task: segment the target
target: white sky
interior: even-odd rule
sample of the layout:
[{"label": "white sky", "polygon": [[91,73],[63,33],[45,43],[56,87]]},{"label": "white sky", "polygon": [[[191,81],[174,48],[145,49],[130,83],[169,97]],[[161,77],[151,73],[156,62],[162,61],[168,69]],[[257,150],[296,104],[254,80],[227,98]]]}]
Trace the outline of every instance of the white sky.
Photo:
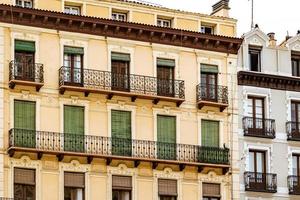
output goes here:
[{"label": "white sky", "polygon": [[[300,28],[300,0],[254,0],[254,23],[257,23],[264,33],[275,32],[275,36],[279,44],[286,36],[288,31],[290,36],[294,36]],[[220,0],[146,0],[147,2],[151,2],[159,4],[166,7],[198,12],[206,14],[210,14],[212,10],[211,6]],[[247,0],[230,0],[230,16],[238,20],[238,36],[240,36],[244,33],[250,31],[251,21],[251,1]]]}]

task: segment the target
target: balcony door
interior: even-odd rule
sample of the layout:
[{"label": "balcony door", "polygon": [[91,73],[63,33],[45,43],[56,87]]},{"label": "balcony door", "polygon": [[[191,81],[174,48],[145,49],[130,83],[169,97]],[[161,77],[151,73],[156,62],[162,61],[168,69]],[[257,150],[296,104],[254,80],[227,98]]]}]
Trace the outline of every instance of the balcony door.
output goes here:
[{"label": "balcony door", "polygon": [[300,138],[299,124],[300,122],[299,118],[300,116],[300,102],[291,102],[291,129],[292,137],[295,138]]},{"label": "balcony door", "polygon": [[265,190],[266,188],[266,152],[264,151],[254,150],[250,150],[249,153],[249,169],[252,173],[249,178],[250,189],[251,188],[258,190]]},{"label": "balcony door", "polygon": [[65,46],[64,49],[64,80],[66,84],[70,85],[79,86],[83,85],[83,55],[84,53],[83,48],[73,47]]},{"label": "balcony door", "polygon": [[157,59],[157,92],[158,96],[163,96],[174,97],[175,93],[174,79],[175,71],[175,62],[174,60],[162,59]]},{"label": "balcony door", "polygon": [[33,42],[27,41],[15,40],[15,53],[14,74],[14,78],[18,80],[29,81],[34,81],[35,77],[35,43]]},{"label": "balcony door", "polygon": [[112,86],[112,90],[123,91],[130,91],[130,55],[128,54],[116,53],[112,52],[111,69],[111,76]]},{"label": "balcony door", "polygon": [[254,133],[258,135],[263,135],[266,133],[264,132],[265,126],[265,117],[264,98],[258,97],[249,96],[248,99],[248,115],[250,118],[247,125],[249,128],[249,132]]},{"label": "balcony door", "polygon": [[298,154],[293,154],[292,159],[292,174],[293,172],[292,181],[293,191],[298,191],[296,192],[300,191],[300,184],[299,180],[300,174],[300,155]]},{"label": "balcony door", "polygon": [[218,100],[217,91],[217,73],[207,72],[201,72],[201,99],[205,101],[216,101]]}]

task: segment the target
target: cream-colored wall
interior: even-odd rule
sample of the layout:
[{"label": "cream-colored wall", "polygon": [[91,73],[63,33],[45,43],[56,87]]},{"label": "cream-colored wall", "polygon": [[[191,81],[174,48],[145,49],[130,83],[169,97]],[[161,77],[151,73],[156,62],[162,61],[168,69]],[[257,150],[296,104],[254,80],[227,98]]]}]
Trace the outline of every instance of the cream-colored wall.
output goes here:
[{"label": "cream-colored wall", "polygon": [[197,20],[186,19],[182,18],[177,18],[176,23],[177,24],[176,28],[187,30],[195,31],[199,31],[200,30],[199,23]]},{"label": "cream-colored wall", "polygon": [[50,0],[37,0],[37,6],[35,5],[33,5],[40,9],[49,10],[60,12],[62,8],[62,0],[51,0],[51,4],[49,1]]},{"label": "cream-colored wall", "polygon": [[141,12],[137,11],[133,11],[132,14],[132,22],[147,24],[154,25],[156,24],[155,19],[155,18],[154,14]]},{"label": "cream-colored wall", "polygon": [[97,6],[95,5],[87,4],[86,7],[86,15],[98,17],[105,18],[109,18],[109,8],[107,7],[102,6],[98,5]]},{"label": "cream-colored wall", "polygon": [[235,36],[236,32],[235,27],[231,25],[225,25],[221,24],[219,25],[220,29],[220,33],[221,35],[230,36]]}]

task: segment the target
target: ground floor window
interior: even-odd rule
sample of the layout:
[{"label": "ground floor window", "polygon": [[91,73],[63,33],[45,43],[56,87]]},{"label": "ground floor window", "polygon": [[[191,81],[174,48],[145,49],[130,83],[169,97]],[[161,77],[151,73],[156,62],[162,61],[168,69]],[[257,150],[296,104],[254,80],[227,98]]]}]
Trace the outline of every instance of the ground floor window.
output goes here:
[{"label": "ground floor window", "polygon": [[221,195],[220,184],[207,183],[203,183],[202,186],[203,200],[219,200],[221,199]]},{"label": "ground floor window", "polygon": [[84,173],[65,172],[64,175],[64,200],[84,200],[85,184],[85,180]]},{"label": "ground floor window", "polygon": [[14,171],[14,199],[21,200],[35,200],[36,195],[35,192],[36,189],[35,184],[36,186],[35,170],[33,169],[27,169],[19,168],[15,168]]},{"label": "ground floor window", "polygon": [[132,196],[132,177],[126,176],[118,176],[114,175],[113,177],[112,175],[112,200],[131,200]]},{"label": "ground floor window", "polygon": [[167,179],[158,179],[158,190],[159,200],[177,200],[178,193],[177,192],[177,180]]}]

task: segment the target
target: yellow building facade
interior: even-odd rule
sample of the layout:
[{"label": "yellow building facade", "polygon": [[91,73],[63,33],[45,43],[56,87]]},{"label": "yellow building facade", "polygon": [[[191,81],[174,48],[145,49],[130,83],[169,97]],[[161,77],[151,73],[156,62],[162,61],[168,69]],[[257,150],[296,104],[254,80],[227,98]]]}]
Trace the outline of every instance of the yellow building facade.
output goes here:
[{"label": "yellow building facade", "polygon": [[221,1],[214,5],[213,15],[207,15],[174,10],[154,5],[113,0],[74,0],[70,1],[58,0],[23,0],[19,1],[1,0],[0,11],[0,74],[1,78],[0,105],[4,112],[0,117],[2,137],[0,167],[0,196],[18,199],[57,200],[97,200],[154,200],[239,199],[239,180],[237,135],[236,80],[237,52],[242,40],[236,37],[236,20],[228,17],[228,1]]}]

